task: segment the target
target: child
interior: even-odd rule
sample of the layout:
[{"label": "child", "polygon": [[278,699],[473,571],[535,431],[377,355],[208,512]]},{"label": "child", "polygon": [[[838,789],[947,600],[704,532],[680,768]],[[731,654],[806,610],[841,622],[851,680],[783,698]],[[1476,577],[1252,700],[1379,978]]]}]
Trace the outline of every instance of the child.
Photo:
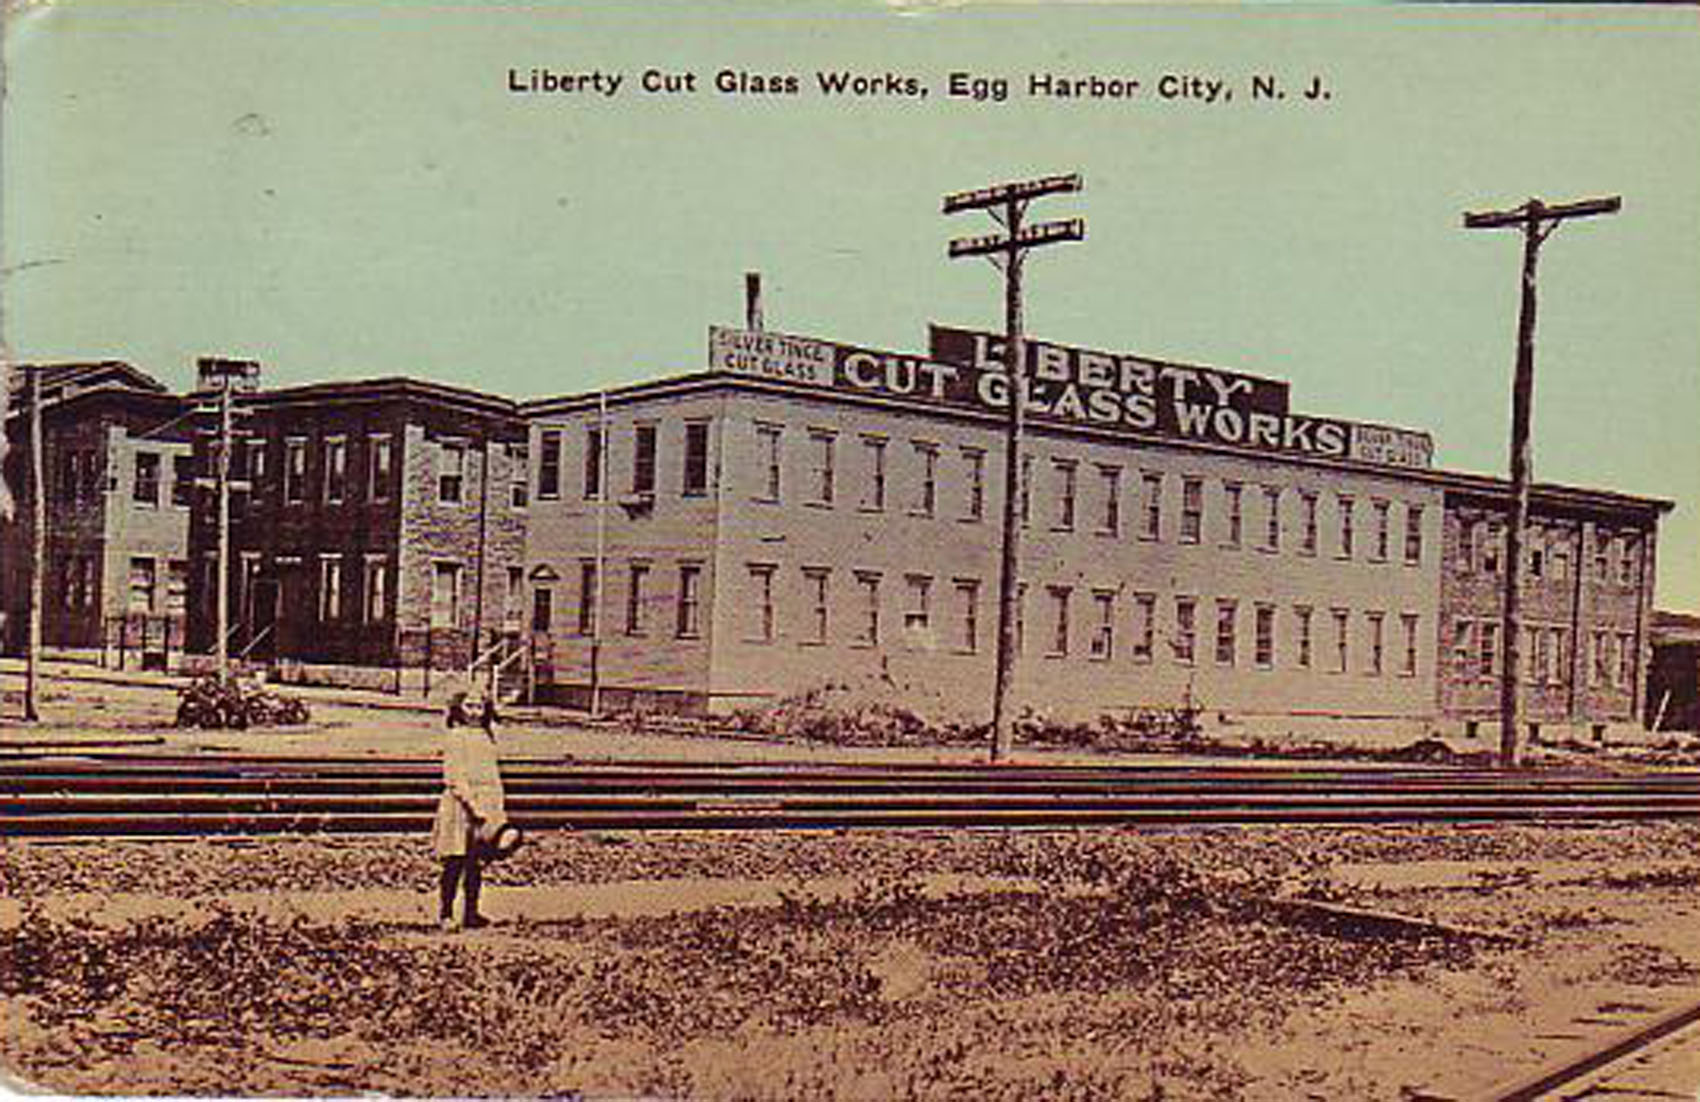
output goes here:
[{"label": "child", "polygon": [[[487,925],[478,908],[481,879],[480,834],[491,836],[506,822],[505,795],[499,771],[493,727],[469,722],[462,693],[450,704],[443,752],[444,784],[433,827],[433,845],[442,863],[439,887],[439,922],[444,931]],[[463,919],[457,920],[454,906],[457,894],[464,898]]]}]

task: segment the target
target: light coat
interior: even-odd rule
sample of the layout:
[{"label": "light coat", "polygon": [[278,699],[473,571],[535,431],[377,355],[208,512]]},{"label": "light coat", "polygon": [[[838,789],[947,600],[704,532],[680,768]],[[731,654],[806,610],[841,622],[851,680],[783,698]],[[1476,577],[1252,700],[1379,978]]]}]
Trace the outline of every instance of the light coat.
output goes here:
[{"label": "light coat", "polygon": [[433,846],[438,857],[464,856],[471,852],[480,832],[492,833],[506,821],[505,794],[499,770],[496,745],[493,735],[476,727],[450,728],[445,734],[443,747],[444,789],[439,801],[433,827]]}]

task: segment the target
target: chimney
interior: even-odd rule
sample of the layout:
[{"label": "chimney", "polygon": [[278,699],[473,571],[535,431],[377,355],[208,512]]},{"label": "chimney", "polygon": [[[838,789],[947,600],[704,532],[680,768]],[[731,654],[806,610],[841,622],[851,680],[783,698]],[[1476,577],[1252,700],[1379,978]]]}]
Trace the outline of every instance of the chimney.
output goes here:
[{"label": "chimney", "polygon": [[760,331],[764,328],[761,295],[761,274],[756,271],[745,272],[746,328],[751,331]]}]

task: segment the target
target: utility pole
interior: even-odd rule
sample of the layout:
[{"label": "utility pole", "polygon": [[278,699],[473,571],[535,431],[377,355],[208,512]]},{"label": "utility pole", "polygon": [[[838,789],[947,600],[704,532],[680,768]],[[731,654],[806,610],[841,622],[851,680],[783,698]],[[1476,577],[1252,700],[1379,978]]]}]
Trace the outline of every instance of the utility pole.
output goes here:
[{"label": "utility pole", "polygon": [[1073,219],[1022,226],[1028,202],[1049,194],[1080,191],[1083,181],[1078,173],[1011,183],[945,196],[942,209],[945,214],[984,209],[1004,228],[1004,233],[951,240],[947,252],[951,258],[983,256],[1003,271],[1005,282],[1005,363],[1008,394],[1001,545],[999,573],[999,610],[990,756],[993,763],[1006,759],[1013,743],[1011,705],[1016,645],[1015,632],[1018,586],[1020,522],[1018,503],[1027,382],[1023,341],[1022,279],[1025,250],[1051,244],[1085,239],[1085,220]]},{"label": "utility pole", "polygon": [[217,590],[216,659],[217,676],[222,684],[229,676],[228,638],[230,629],[229,591],[231,458],[233,449],[232,376],[226,374],[221,377],[219,416],[220,420],[219,443],[215,460],[217,504],[217,558],[216,581]]},{"label": "utility pole", "polygon": [[1563,220],[1618,212],[1622,206],[1620,196],[1549,206],[1534,198],[1510,210],[1466,213],[1462,222],[1467,229],[1521,228],[1524,238],[1518,340],[1513,385],[1510,451],[1511,509],[1508,517],[1502,629],[1504,653],[1500,685],[1500,766],[1508,770],[1518,765],[1519,686],[1522,559],[1531,483],[1530,428],[1532,401],[1537,262],[1540,245]]},{"label": "utility pole", "polygon": [[44,574],[46,567],[46,507],[45,496],[43,426],[41,411],[40,365],[27,366],[30,394],[30,462],[32,559],[31,563],[24,710],[24,720],[32,722],[39,721],[36,689],[42,642],[42,620],[44,608]]}]

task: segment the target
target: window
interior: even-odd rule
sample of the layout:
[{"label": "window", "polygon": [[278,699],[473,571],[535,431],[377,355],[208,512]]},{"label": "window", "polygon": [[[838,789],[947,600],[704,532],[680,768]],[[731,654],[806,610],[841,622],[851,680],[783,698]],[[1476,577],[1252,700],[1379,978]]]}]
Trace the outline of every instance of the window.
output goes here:
[{"label": "window", "polygon": [[1613,665],[1610,647],[1611,637],[1607,631],[1596,630],[1593,637],[1594,660],[1589,683],[1591,687],[1610,683]]},{"label": "window", "polygon": [[1545,640],[1545,632],[1538,627],[1530,626],[1525,629],[1523,634],[1525,662],[1523,670],[1523,679],[1525,683],[1538,685],[1545,682],[1547,674],[1547,655],[1542,653]]},{"label": "window", "polygon": [[267,475],[267,442],[262,439],[252,439],[246,442],[246,462],[245,475],[250,484],[250,492],[256,496],[261,492],[263,482]]},{"label": "window", "polygon": [[829,583],[830,573],[828,569],[817,567],[803,567],[802,572],[809,601],[809,634],[801,641],[807,644],[824,644],[828,641],[829,619]]},{"label": "window", "polygon": [[446,562],[435,562],[433,566],[433,580],[430,619],[430,625],[433,629],[456,628],[461,620],[460,612],[462,567],[460,563]]},{"label": "window", "polygon": [[883,437],[863,436],[862,441],[867,479],[860,508],[872,511],[884,511],[886,502],[886,453],[888,441]]},{"label": "window", "polygon": [[634,561],[629,564],[628,576],[625,631],[628,636],[642,636],[646,633],[645,600],[644,588],[651,568],[648,562]]},{"label": "window", "polygon": [[758,424],[756,428],[759,461],[762,465],[764,473],[758,500],[778,503],[781,499],[782,428],[776,425]]},{"label": "window", "polygon": [[394,461],[392,437],[386,434],[370,436],[368,443],[369,487],[368,494],[370,501],[381,502],[389,499],[394,481]]},{"label": "window", "polygon": [[331,623],[341,619],[342,613],[342,563],[339,556],[332,554],[320,555],[319,620],[325,623]]},{"label": "window", "polygon": [[1254,662],[1260,668],[1271,668],[1274,661],[1275,639],[1275,610],[1273,605],[1260,604],[1255,607],[1254,620]]},{"label": "window", "polygon": [[1227,529],[1225,545],[1234,548],[1241,547],[1243,538],[1243,484],[1236,482],[1226,482],[1223,487],[1227,519]]},{"label": "window", "polygon": [[1620,585],[1631,586],[1635,584],[1637,571],[1639,546],[1636,537],[1632,535],[1625,535],[1622,541],[1622,550],[1619,559],[1619,569],[1618,578]]},{"label": "window", "polygon": [[1218,665],[1235,665],[1237,648],[1237,603],[1232,600],[1223,599],[1217,601],[1217,622],[1215,658]]},{"label": "window", "polygon": [[1374,524],[1374,534],[1371,555],[1372,561],[1385,562],[1390,555],[1391,503],[1385,500],[1377,499],[1372,501],[1372,509]]},{"label": "window", "polygon": [[389,564],[383,556],[368,556],[364,564],[363,593],[363,618],[366,623],[381,623],[389,618]]},{"label": "window", "polygon": [[1135,593],[1134,598],[1134,616],[1132,653],[1136,661],[1149,662],[1153,655],[1155,623],[1156,594],[1151,593]]},{"label": "window", "polygon": [[1423,506],[1407,503],[1404,548],[1404,560],[1407,565],[1417,565],[1421,562],[1423,546]]},{"label": "window", "polygon": [[1031,454],[1021,456],[1019,475],[1019,522],[1024,526],[1030,522],[1032,478],[1034,458]]},{"label": "window", "polygon": [[1063,531],[1072,531],[1075,525],[1077,482],[1077,462],[1069,459],[1053,459],[1052,464],[1057,482],[1057,488],[1055,529]]},{"label": "window", "polygon": [[1619,661],[1617,686],[1624,690],[1632,690],[1635,684],[1636,658],[1636,649],[1633,635],[1629,633],[1618,633],[1618,653]]},{"label": "window", "polygon": [[1095,620],[1089,647],[1089,656],[1096,660],[1109,660],[1113,654],[1114,608],[1114,591],[1098,590],[1093,592],[1093,600]]},{"label": "window", "polygon": [[960,632],[958,646],[961,653],[977,653],[979,581],[974,579],[957,579],[954,583],[960,610]]},{"label": "window", "polygon": [[1469,679],[1473,674],[1474,669],[1473,662],[1472,638],[1473,624],[1466,620],[1459,620],[1454,623],[1453,652],[1453,659],[1456,676],[1460,679]]},{"label": "window", "polygon": [[1201,537],[1203,518],[1203,483],[1199,478],[1183,477],[1182,484],[1182,507],[1179,540],[1183,543],[1198,543]]},{"label": "window", "polygon": [[1280,544],[1280,506],[1282,491],[1280,487],[1270,486],[1264,488],[1266,523],[1263,546],[1264,551],[1278,551]]},{"label": "window", "polygon": [[172,457],[172,477],[171,500],[174,506],[187,507],[192,503],[194,484],[192,456],[179,454]]},{"label": "window", "polygon": [[1552,577],[1558,581],[1569,580],[1571,565],[1570,535],[1568,531],[1557,531],[1549,548],[1550,552]]},{"label": "window", "polygon": [[1052,656],[1065,656],[1069,653],[1070,631],[1070,604],[1072,592],[1069,586],[1047,586],[1052,612],[1052,624],[1053,628],[1049,652]]},{"label": "window", "polygon": [[880,635],[880,585],[881,577],[878,573],[857,571],[855,577],[860,595],[861,615],[855,642],[863,645],[878,646]]},{"label": "window", "polygon": [[585,448],[583,460],[583,482],[582,491],[584,499],[595,499],[601,496],[603,484],[604,432],[600,425],[587,426]]},{"label": "window", "polygon": [[189,578],[189,563],[184,560],[170,560],[167,564],[165,590],[165,612],[171,615],[180,617],[186,614],[188,598]]},{"label": "window", "polygon": [[1142,539],[1155,540],[1160,538],[1162,474],[1157,472],[1147,472],[1142,475],[1143,499],[1143,521],[1140,535]]},{"label": "window", "polygon": [[1401,672],[1402,676],[1415,676],[1418,671],[1418,634],[1419,618],[1417,614],[1407,613],[1401,615],[1404,643],[1404,654]]},{"label": "window", "polygon": [[904,614],[904,627],[906,632],[923,633],[930,629],[930,596],[931,578],[925,575],[909,574],[906,578],[907,602]]},{"label": "window", "polygon": [[533,592],[531,628],[533,632],[543,634],[549,633],[552,629],[553,591],[549,586],[538,585]]},{"label": "window", "polygon": [[329,504],[340,504],[345,500],[347,488],[347,441],[343,436],[326,437],[323,443],[322,455],[323,471],[323,500]]},{"label": "window", "polygon": [[290,438],[285,441],[284,495],[286,503],[294,504],[305,502],[306,496],[307,441],[303,438]]},{"label": "window", "polygon": [[689,497],[702,496],[707,493],[708,481],[709,422],[697,420],[685,422],[685,444],[683,472],[682,495]]},{"label": "window", "polygon": [[914,512],[918,515],[930,517],[935,514],[937,501],[937,479],[938,449],[935,444],[923,442],[915,442],[913,446],[920,471],[917,498]]},{"label": "window", "polygon": [[652,497],[655,491],[656,481],[658,427],[653,423],[638,423],[634,427],[631,492],[634,496]]},{"label": "window", "polygon": [[139,451],[135,453],[134,468],[133,500],[135,504],[153,507],[159,505],[161,456],[156,452]]},{"label": "window", "polygon": [[776,568],[773,564],[748,564],[747,569],[750,587],[751,641],[770,642],[776,638],[776,628],[773,584]]},{"label": "window", "polygon": [[522,510],[528,507],[530,486],[529,469],[529,446],[525,444],[508,443],[503,446],[508,468],[508,476],[510,488],[510,508],[517,510]]},{"label": "window", "polygon": [[1566,653],[1566,629],[1556,627],[1549,629],[1547,646],[1551,649],[1551,661],[1548,671],[1548,684],[1563,685],[1568,681],[1568,665]]},{"label": "window", "polygon": [[810,430],[809,436],[812,465],[812,493],[811,504],[830,505],[834,499],[835,485],[834,453],[836,436],[831,432],[823,430]]},{"label": "window", "polygon": [[981,520],[984,515],[985,493],[985,452],[977,448],[963,448],[961,452],[967,471],[966,491],[967,491],[964,519],[972,521]]},{"label": "window", "polygon": [[1295,606],[1296,648],[1296,663],[1299,668],[1309,669],[1312,665],[1313,641],[1312,632],[1313,610],[1308,606]]},{"label": "window", "polygon": [[1300,553],[1306,555],[1315,555],[1318,547],[1318,495],[1311,491],[1300,491],[1301,511],[1301,536]]},{"label": "window", "polygon": [[1476,570],[1480,568],[1481,523],[1472,519],[1466,518],[1459,521],[1459,560],[1464,570]]},{"label": "window", "polygon": [[1544,533],[1537,527],[1531,527],[1529,534],[1528,555],[1528,576],[1532,579],[1539,579],[1544,576],[1546,559],[1544,544]]},{"label": "window", "polygon": [[1373,676],[1382,675],[1384,668],[1384,635],[1385,613],[1378,611],[1365,612],[1369,643],[1369,662],[1367,672]]},{"label": "window", "polygon": [[149,614],[154,611],[156,583],[156,561],[150,557],[131,557],[130,562],[128,611],[132,613]]},{"label": "window", "polygon": [[676,618],[676,635],[680,638],[697,638],[700,634],[700,611],[703,568],[701,564],[689,563],[679,565]]},{"label": "window", "polygon": [[1353,558],[1355,547],[1354,508],[1355,504],[1352,498],[1343,495],[1338,498],[1339,520],[1339,557],[1348,559]]},{"label": "window", "polygon": [[1192,664],[1195,656],[1196,642],[1196,600],[1190,597],[1176,597],[1175,602],[1175,632],[1172,644],[1175,661],[1185,664]]},{"label": "window", "polygon": [[1610,580],[1611,575],[1611,563],[1613,548],[1613,537],[1607,533],[1596,533],[1595,554],[1595,573],[1598,580],[1603,583]]},{"label": "window", "polygon": [[1336,608],[1333,612],[1336,657],[1335,672],[1345,673],[1349,669],[1349,610]]},{"label": "window", "polygon": [[1099,532],[1106,535],[1115,536],[1119,534],[1120,526],[1120,482],[1121,470],[1119,466],[1099,465],[1098,469],[1103,491],[1103,511],[1099,528]]},{"label": "window", "polygon": [[1497,573],[1499,569],[1500,545],[1500,527],[1490,521],[1483,524],[1481,555],[1482,570],[1487,573]]},{"label": "window", "polygon": [[580,560],[579,611],[577,629],[580,636],[594,636],[598,634],[599,575],[597,562],[593,559]]},{"label": "window", "polygon": [[540,451],[538,473],[537,495],[540,500],[557,500],[560,495],[562,464],[562,432],[557,429],[544,429],[540,435]]},{"label": "window", "polygon": [[437,487],[437,501],[443,504],[460,504],[463,498],[466,454],[465,444],[457,441],[441,441],[438,448]]},{"label": "window", "polygon": [[1025,648],[1025,622],[1027,583],[1018,581],[1016,589],[1014,635],[1014,649],[1016,653],[1023,653]]},{"label": "window", "polygon": [[1480,675],[1485,678],[1496,678],[1500,676],[1499,624],[1484,621],[1480,626],[1479,639],[1480,667]]}]

